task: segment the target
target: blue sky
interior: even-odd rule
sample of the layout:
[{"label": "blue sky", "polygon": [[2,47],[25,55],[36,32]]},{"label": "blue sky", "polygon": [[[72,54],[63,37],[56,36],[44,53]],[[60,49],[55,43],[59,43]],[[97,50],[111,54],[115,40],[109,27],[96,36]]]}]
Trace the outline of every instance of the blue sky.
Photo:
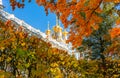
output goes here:
[{"label": "blue sky", "polygon": [[6,7],[3,9],[9,13],[13,14],[18,18],[24,21],[35,28],[39,29],[40,31],[45,32],[45,31],[47,28],[48,20],[50,23],[50,28],[56,24],[56,18],[55,14],[51,13],[48,14],[48,16],[46,16],[45,12],[43,7],[38,6],[35,2],[35,0],[31,0],[33,1],[30,3],[26,2],[25,6],[26,7],[22,9],[18,9],[16,8],[13,12],[12,9],[9,3],[9,0],[3,0],[3,5]]}]

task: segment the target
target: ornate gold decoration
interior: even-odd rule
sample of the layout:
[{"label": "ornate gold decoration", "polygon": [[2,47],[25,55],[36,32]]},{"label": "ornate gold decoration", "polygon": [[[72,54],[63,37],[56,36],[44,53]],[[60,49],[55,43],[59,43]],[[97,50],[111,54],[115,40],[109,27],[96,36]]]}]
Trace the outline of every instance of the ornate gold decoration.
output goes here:
[{"label": "ornate gold decoration", "polygon": [[48,37],[51,33],[51,31],[49,27],[50,27],[49,21],[48,23],[48,30],[46,30],[46,34]]}]

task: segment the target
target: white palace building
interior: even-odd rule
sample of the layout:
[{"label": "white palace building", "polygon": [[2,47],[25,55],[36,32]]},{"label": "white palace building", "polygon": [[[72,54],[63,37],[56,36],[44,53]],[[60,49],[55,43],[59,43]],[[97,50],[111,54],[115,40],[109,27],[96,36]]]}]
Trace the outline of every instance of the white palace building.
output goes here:
[{"label": "white palace building", "polygon": [[48,30],[47,28],[46,33],[44,33],[39,30],[34,28],[28,24],[16,17],[14,15],[4,11],[3,7],[2,0],[0,0],[0,20],[4,21],[11,20],[12,20],[15,25],[16,23],[16,26],[23,26],[24,30],[30,33],[30,35],[35,35],[40,38],[46,42],[48,42],[52,44],[52,47],[58,48],[59,49],[64,50],[68,52],[68,54],[72,55],[73,53],[75,55],[77,59],[80,59],[80,55],[79,52],[75,52],[75,50],[72,50],[72,46],[68,44],[66,44],[67,36],[68,32],[65,30],[63,31],[61,26],[60,28],[59,21],[58,17],[56,17],[56,24],[53,28],[53,32],[51,32],[51,30],[49,28],[49,22],[48,25]]}]

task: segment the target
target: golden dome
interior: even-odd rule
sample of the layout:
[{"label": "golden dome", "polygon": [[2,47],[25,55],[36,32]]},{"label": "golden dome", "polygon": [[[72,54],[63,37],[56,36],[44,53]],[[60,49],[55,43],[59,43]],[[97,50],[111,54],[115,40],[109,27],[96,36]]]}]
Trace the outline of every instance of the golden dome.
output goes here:
[{"label": "golden dome", "polygon": [[60,32],[62,32],[62,27],[59,27],[58,30]]},{"label": "golden dome", "polygon": [[51,34],[51,30],[46,30],[46,35],[50,35]]},{"label": "golden dome", "polygon": [[59,28],[59,26],[54,26],[53,28],[54,32],[58,32]]},{"label": "golden dome", "polygon": [[62,29],[59,25],[59,19],[57,15],[56,18],[56,26],[53,27],[54,32],[62,32]]},{"label": "golden dome", "polygon": [[67,33],[66,28],[63,33],[63,36],[67,36],[68,32]]}]

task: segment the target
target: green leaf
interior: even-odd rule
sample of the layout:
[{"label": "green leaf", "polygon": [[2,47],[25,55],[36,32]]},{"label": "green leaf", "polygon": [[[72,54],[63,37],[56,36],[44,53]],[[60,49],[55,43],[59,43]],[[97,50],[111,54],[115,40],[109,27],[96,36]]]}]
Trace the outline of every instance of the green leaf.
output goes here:
[{"label": "green leaf", "polygon": [[115,4],[111,2],[112,3],[109,3],[105,4],[103,10],[105,11],[103,12],[110,11],[115,5]]},{"label": "green leaf", "polygon": [[30,63],[28,63],[24,65],[26,66],[24,67],[28,68],[30,65]]},{"label": "green leaf", "polygon": [[80,14],[83,18],[85,21],[86,17],[86,16],[85,12],[80,12]]},{"label": "green leaf", "polygon": [[26,51],[23,50],[19,48],[18,50],[17,48],[17,55],[21,57],[25,56],[27,54]]},{"label": "green leaf", "polygon": [[86,3],[85,1],[84,6],[88,6],[88,5],[90,1],[91,0],[86,0]]}]

